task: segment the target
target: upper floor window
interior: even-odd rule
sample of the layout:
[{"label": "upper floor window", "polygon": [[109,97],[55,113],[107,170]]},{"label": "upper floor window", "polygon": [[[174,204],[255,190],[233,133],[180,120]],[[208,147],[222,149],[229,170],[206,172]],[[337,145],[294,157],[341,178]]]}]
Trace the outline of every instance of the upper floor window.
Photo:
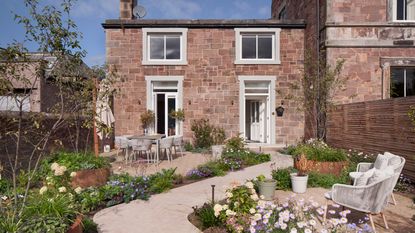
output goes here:
[{"label": "upper floor window", "polygon": [[143,28],[143,59],[142,63],[145,65],[183,65],[187,64],[187,56],[186,52],[187,42],[187,29],[181,28]]},{"label": "upper floor window", "polygon": [[280,64],[280,52],[279,39],[280,29],[278,28],[271,29],[267,28],[250,28],[248,29],[235,29],[236,49],[235,47],[236,55],[235,64]]},{"label": "upper floor window", "polygon": [[390,95],[392,98],[397,97],[403,97],[415,95],[415,67],[391,67],[391,78],[390,87],[391,85],[390,91]]},{"label": "upper floor window", "polygon": [[415,21],[415,0],[393,0],[393,19],[396,21]]}]

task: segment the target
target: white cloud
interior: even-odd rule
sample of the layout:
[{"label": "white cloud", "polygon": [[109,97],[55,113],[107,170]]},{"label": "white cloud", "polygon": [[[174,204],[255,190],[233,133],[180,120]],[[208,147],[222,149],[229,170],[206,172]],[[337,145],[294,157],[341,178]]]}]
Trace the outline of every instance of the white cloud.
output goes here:
[{"label": "white cloud", "polygon": [[101,65],[105,64],[106,57],[104,56],[106,55],[101,54],[99,55],[91,56],[87,56],[84,60],[87,65],[91,67],[95,65]]},{"label": "white cloud", "polygon": [[72,13],[74,17],[84,18],[94,16],[92,17],[105,18],[118,18],[119,10],[119,0],[81,0],[77,1],[73,8]]},{"label": "white cloud", "polygon": [[[149,4],[151,4],[152,10],[156,10],[160,12],[163,17],[170,18],[198,18],[198,14],[200,14],[202,10],[201,6],[196,2],[185,0],[155,0],[148,3]],[[142,4],[145,6],[147,4]]]}]

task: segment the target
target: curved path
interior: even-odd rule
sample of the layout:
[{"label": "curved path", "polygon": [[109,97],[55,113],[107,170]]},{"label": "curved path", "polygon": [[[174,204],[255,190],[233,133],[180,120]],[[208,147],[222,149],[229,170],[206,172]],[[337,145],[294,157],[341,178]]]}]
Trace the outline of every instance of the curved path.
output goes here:
[{"label": "curved path", "polygon": [[94,217],[94,222],[98,223],[99,232],[104,233],[133,233],[137,232],[142,233],[175,233],[194,233],[201,232],[187,220],[187,216],[193,211],[192,207],[201,205],[211,199],[211,185],[216,185],[215,200],[224,199],[225,187],[234,181],[244,182],[245,180],[253,178],[261,174],[269,176],[271,171],[271,163],[275,162],[278,168],[292,166],[293,162],[290,156],[280,154],[272,155],[272,161],[270,162],[246,168],[240,171],[228,173],[225,177],[215,177],[173,189],[168,192],[151,196],[149,201],[136,200],[127,204],[122,204],[99,211]]}]

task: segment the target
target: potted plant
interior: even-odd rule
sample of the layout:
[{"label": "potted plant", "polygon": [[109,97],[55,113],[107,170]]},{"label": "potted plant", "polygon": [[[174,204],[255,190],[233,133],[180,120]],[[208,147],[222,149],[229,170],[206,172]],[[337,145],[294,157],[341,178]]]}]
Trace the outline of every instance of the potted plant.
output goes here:
[{"label": "potted plant", "polygon": [[299,171],[296,173],[292,173],[290,174],[292,185],[293,192],[298,193],[305,193],[306,191],[308,179],[308,175],[306,174],[307,168],[307,160],[305,155],[301,154],[295,158],[296,162],[296,169]]},{"label": "potted plant", "polygon": [[225,132],[223,128],[217,127],[213,127],[212,131],[211,132],[212,141],[213,145],[211,146],[212,154],[213,158],[217,159],[221,157],[223,151],[224,145],[223,146],[226,137],[225,136]]},{"label": "potted plant", "polygon": [[181,127],[180,127],[182,122],[185,120],[185,115],[184,110],[179,108],[179,109],[175,111],[171,111],[169,114],[170,117],[176,120],[178,127],[179,125],[178,130],[180,132],[176,132],[180,135],[181,133],[180,131]]},{"label": "potted plant", "polygon": [[263,195],[263,199],[266,200],[273,200],[276,187],[276,181],[272,179],[268,179],[263,175],[261,175],[257,177],[259,193],[262,198]]},{"label": "potted plant", "polygon": [[142,126],[144,130],[144,134],[146,135],[148,134],[148,130],[151,125],[155,122],[155,115],[153,111],[149,110],[148,110],[141,114],[140,118],[142,125]]}]

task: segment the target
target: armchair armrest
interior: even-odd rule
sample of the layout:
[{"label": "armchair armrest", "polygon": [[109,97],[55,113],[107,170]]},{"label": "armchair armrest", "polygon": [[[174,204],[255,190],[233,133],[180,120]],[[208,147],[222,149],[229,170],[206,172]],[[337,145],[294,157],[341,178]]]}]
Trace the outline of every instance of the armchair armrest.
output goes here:
[{"label": "armchair armrest", "polygon": [[357,167],[356,171],[359,172],[365,172],[371,169],[372,167],[373,169],[374,163],[362,163],[364,162],[360,163],[357,166]]}]

